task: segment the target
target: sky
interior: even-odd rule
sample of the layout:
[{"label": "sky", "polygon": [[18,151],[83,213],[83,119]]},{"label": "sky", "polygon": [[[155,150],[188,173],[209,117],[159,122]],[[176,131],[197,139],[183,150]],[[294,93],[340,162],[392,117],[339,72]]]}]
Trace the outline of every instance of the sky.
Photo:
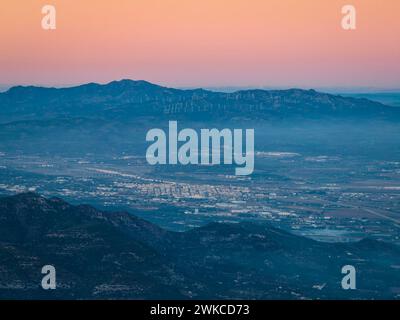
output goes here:
[{"label": "sky", "polygon": [[[353,87],[400,88],[400,0],[164,0],[0,0],[0,86],[23,84],[64,86],[90,82],[104,83],[120,79],[141,79],[164,85],[182,87],[244,86],[249,87],[296,87],[309,88],[332,87],[349,88]],[[345,30],[341,27],[342,7],[350,3],[356,7],[356,30]],[[56,7],[56,30],[43,30],[41,24],[42,16],[41,9],[46,3]]]}]

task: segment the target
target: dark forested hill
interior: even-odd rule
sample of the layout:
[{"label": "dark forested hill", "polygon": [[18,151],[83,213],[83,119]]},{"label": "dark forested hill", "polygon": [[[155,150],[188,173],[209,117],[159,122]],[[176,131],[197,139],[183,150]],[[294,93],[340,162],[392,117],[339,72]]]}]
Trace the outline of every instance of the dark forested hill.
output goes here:
[{"label": "dark forested hill", "polygon": [[[400,279],[398,268],[400,261],[400,250],[395,246],[368,239],[356,243],[332,244],[318,242],[291,234],[264,224],[253,224],[249,223],[229,224],[215,223],[181,233],[167,231],[125,212],[105,212],[86,205],[73,206],[58,198],[46,199],[34,193],[27,193],[9,197],[0,198],[0,298],[72,298],[87,299],[108,298],[137,299],[162,298],[166,299],[183,298],[246,298],[250,299],[351,298],[397,298]],[[349,263],[357,268],[357,290],[344,291],[341,287],[341,267]],[[45,265],[53,265],[57,272],[57,290],[44,291],[40,286],[42,277],[41,268]]]}]

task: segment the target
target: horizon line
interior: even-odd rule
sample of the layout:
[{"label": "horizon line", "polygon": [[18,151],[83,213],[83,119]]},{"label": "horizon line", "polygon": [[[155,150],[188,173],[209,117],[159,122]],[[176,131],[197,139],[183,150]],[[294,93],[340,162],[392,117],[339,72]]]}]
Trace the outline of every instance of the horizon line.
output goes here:
[{"label": "horizon line", "polygon": [[144,81],[159,86],[184,90],[199,89],[203,89],[212,91],[215,90],[230,91],[228,92],[234,91],[258,89],[263,90],[286,90],[290,89],[311,90],[315,90],[323,92],[350,93],[389,93],[400,92],[400,87],[349,86],[310,86],[276,85],[230,85],[226,84],[216,85],[183,85],[163,84],[141,79],[120,78],[122,79],[102,82],[97,82],[93,81],[77,83],[65,83],[61,84],[53,83],[26,83],[10,84],[0,83],[0,92],[5,92],[12,88],[21,86],[25,87],[34,86],[32,87],[54,88],[58,89],[76,87],[89,84],[107,85],[113,82],[127,81]]}]

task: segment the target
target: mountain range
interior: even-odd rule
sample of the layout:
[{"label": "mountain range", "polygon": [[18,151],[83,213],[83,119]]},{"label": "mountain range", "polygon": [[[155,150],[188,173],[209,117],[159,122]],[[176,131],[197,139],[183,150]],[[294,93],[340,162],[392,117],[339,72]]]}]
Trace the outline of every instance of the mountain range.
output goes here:
[{"label": "mountain range", "polygon": [[[400,292],[400,250],[397,246],[369,239],[351,243],[323,243],[292,234],[263,223],[213,223],[184,232],[174,232],[166,230],[126,212],[106,212],[87,205],[72,205],[59,198],[45,198],[32,192],[0,198],[0,299],[213,299],[306,299],[310,298],[373,299],[399,298]],[[357,271],[357,290],[345,290],[341,289],[342,265],[354,265]],[[40,285],[42,277],[41,268],[45,265],[54,265],[57,273],[57,290],[43,290]]]},{"label": "mountain range", "polygon": [[0,94],[0,122],[27,120],[38,120],[77,117],[103,119],[135,120],[142,117],[152,117],[156,118],[169,117],[198,120],[217,119],[277,119],[296,118],[345,117],[391,119],[400,119],[400,109],[362,98],[355,98],[318,92],[314,90],[291,89],[287,90],[245,90],[227,93],[199,89],[185,90],[164,87],[144,81],[122,80],[103,84],[92,83],[66,88],[49,88],[30,86],[16,86]]}]

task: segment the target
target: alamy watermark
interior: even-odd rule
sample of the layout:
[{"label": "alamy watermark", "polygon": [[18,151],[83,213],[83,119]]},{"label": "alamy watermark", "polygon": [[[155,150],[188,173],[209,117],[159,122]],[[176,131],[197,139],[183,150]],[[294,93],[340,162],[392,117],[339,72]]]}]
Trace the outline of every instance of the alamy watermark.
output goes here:
[{"label": "alamy watermark", "polygon": [[356,270],[354,266],[350,265],[346,265],[342,267],[342,274],[346,274],[345,275],[342,279],[341,286],[342,284],[342,289],[347,290],[352,289],[350,290],[355,290],[356,288]]},{"label": "alamy watermark", "polygon": [[[178,125],[177,121],[169,121],[168,133],[161,129],[157,128],[148,131],[146,137],[146,141],[153,142],[148,148],[146,154],[147,162],[151,165],[164,165],[168,164],[173,165],[179,164],[186,165],[190,164],[213,165],[226,164],[230,165],[235,164],[240,167],[235,168],[235,175],[250,175],[254,170],[254,129],[245,129],[245,143],[243,143],[243,129],[226,129],[219,130],[215,128],[211,129],[200,129],[200,139],[196,130],[188,128],[178,131]],[[223,152],[223,157],[221,154],[221,148]]]},{"label": "alamy watermark", "polygon": [[[41,7],[41,12],[43,16],[41,20],[41,25],[42,29],[47,30],[56,30],[56,9],[54,5],[47,4]],[[341,7],[341,12],[343,16],[341,20],[341,27],[345,30],[356,30],[356,9],[354,5],[347,4]]]},{"label": "alamy watermark", "polygon": [[355,30],[356,28],[356,10],[355,6],[351,5],[347,5],[343,6],[341,11],[343,15],[341,22],[341,27],[345,30]]},{"label": "alamy watermark", "polygon": [[51,5],[44,5],[41,10],[41,12],[44,16],[42,17],[41,24],[42,29],[47,30],[55,30],[56,28],[56,10],[55,6]]},{"label": "alamy watermark", "polygon": [[46,265],[42,267],[41,273],[45,275],[42,279],[41,285],[44,290],[55,290],[56,288],[56,270],[54,266],[50,265]]}]

